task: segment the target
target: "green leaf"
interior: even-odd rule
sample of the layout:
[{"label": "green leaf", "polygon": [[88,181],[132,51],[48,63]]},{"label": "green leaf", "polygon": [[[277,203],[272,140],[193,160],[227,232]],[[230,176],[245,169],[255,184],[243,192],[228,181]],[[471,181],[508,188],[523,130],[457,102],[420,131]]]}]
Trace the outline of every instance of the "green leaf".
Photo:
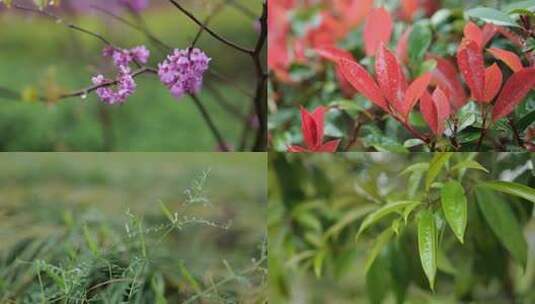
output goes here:
[{"label": "green leaf", "polygon": [[476,187],[476,196],[479,207],[488,225],[494,233],[500,242],[510,253],[514,260],[516,261],[525,268],[527,264],[527,244],[522,231],[521,227],[516,218],[513,211],[508,203],[504,201],[502,197],[482,187]]},{"label": "green leaf", "polygon": [[425,189],[428,190],[432,184],[433,182],[440,172],[445,164],[448,160],[453,154],[452,152],[442,152],[434,155],[433,159],[431,160],[428,172],[426,176],[425,185]]},{"label": "green leaf", "polygon": [[324,238],[327,239],[338,234],[342,230],[347,226],[358,219],[362,217],[373,210],[375,209],[370,206],[366,206],[352,210],[345,213],[344,216],[328,229],[324,235]]},{"label": "green leaf", "polygon": [[466,160],[459,162],[459,163],[452,167],[452,171],[466,169],[475,169],[483,171],[487,173],[489,173],[489,171],[478,162],[474,160]]},{"label": "green leaf", "polygon": [[410,62],[412,66],[420,66],[427,51],[431,43],[432,38],[432,34],[427,24],[422,23],[424,22],[419,22],[414,25],[410,33],[408,41],[408,53]]},{"label": "green leaf", "polygon": [[198,293],[200,293],[203,291],[202,290],[199,283],[197,281],[189,271],[186,266],[185,266],[183,261],[180,261],[178,264],[180,270],[184,278],[190,285],[190,287]]},{"label": "green leaf", "polygon": [[535,122],[535,110],[532,111],[524,116],[518,121],[516,125],[519,130],[522,131],[523,131],[528,127]]},{"label": "green leaf", "polygon": [[99,254],[99,249],[96,241],[93,237],[92,233],[87,225],[88,224],[84,224],[83,229],[84,237],[87,244],[91,252],[94,256],[98,256]]},{"label": "green leaf", "polygon": [[322,275],[323,263],[327,253],[326,249],[321,249],[316,255],[313,262],[314,272],[317,278],[321,278]]},{"label": "green leaf", "polygon": [[365,267],[365,273],[367,274],[374,262],[376,258],[382,251],[388,242],[391,238],[394,232],[392,228],[390,227],[382,232],[377,238],[373,247],[370,251],[370,252],[366,260]]},{"label": "green leaf", "polygon": [[434,216],[429,210],[424,210],[420,215],[418,223],[418,245],[420,260],[425,274],[429,282],[431,290],[434,290],[434,285],[437,268],[437,234]]},{"label": "green leaf", "polygon": [[410,148],[418,146],[425,144],[426,143],[422,140],[418,138],[413,138],[406,140],[403,144],[403,146],[406,148]]},{"label": "green leaf", "polygon": [[532,202],[535,203],[535,189],[530,187],[526,185],[521,184],[512,182],[500,181],[488,181],[490,182],[485,182],[479,185],[494,190],[517,196]]},{"label": "green leaf", "polygon": [[507,5],[505,5],[502,9],[502,11],[507,12],[511,12],[518,9],[525,9],[531,11],[535,11],[535,0],[528,0],[526,1],[516,1]]},{"label": "green leaf", "polygon": [[417,171],[424,171],[428,170],[429,166],[429,163],[425,162],[421,162],[419,163],[413,164],[403,170],[400,174],[400,176],[405,174]]},{"label": "green leaf", "polygon": [[464,190],[461,184],[456,181],[449,181],[442,187],[441,194],[441,204],[447,222],[454,233],[462,244],[464,241],[464,235],[467,223],[467,203]]},{"label": "green leaf", "polygon": [[504,26],[519,27],[519,25],[514,22],[514,20],[505,13],[495,9],[486,7],[478,7],[469,10],[465,12],[467,16],[480,19],[488,23],[492,23],[496,25]]},{"label": "green leaf", "polygon": [[416,203],[416,201],[400,201],[398,202],[390,203],[384,206],[372,213],[367,216],[362,223],[356,236],[357,241],[363,231],[364,231],[373,224],[377,222],[386,216],[392,214],[390,213],[399,212],[409,205]]}]

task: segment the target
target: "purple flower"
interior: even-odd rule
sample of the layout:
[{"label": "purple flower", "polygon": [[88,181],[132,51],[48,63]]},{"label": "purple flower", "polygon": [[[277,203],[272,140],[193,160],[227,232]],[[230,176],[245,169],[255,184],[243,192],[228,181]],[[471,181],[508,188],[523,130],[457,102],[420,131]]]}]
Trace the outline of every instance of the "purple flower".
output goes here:
[{"label": "purple flower", "polygon": [[202,51],[197,48],[193,49],[185,49],[183,50],[175,49],[173,53],[168,55],[167,59],[158,65],[159,69],[158,74],[162,83],[164,83],[175,97],[179,99],[185,94],[194,94],[201,90],[203,79],[203,74],[208,68],[209,63],[211,59]]},{"label": "purple flower", "polygon": [[118,67],[123,66],[127,66],[134,60],[142,64],[146,64],[150,55],[150,51],[144,46],[138,46],[131,49],[121,49],[115,48],[111,46],[108,46],[104,48],[102,53],[104,57],[111,57],[114,63]]},{"label": "purple flower", "polygon": [[[116,88],[117,89],[113,90],[110,84],[99,88],[95,91],[102,101],[108,104],[112,104],[123,103],[135,90],[136,84],[132,76],[129,68],[125,66],[119,66],[119,73],[116,80]],[[92,81],[94,85],[101,85],[108,84],[112,82],[111,80],[107,79],[102,75],[98,75],[94,77],[93,76]]]}]

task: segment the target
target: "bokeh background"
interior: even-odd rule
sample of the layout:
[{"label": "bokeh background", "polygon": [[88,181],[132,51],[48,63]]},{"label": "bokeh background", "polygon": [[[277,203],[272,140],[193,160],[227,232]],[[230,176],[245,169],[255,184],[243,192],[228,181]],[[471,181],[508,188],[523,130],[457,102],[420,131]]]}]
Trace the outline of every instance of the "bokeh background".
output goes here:
[{"label": "bokeh background", "polygon": [[[155,75],[143,75],[137,78],[138,89],[122,106],[110,106],[102,104],[93,92],[86,99],[74,98],[51,104],[33,101],[31,96],[59,90],[69,92],[91,86],[91,77],[99,73],[110,74],[110,62],[101,57],[103,44],[94,38],[72,30],[47,18],[15,9],[7,9],[0,3],[0,87],[10,90],[0,90],[0,150],[13,151],[216,151],[218,147],[192,101],[187,97],[176,101]],[[119,0],[62,0],[61,8],[52,10],[63,19],[101,34],[117,45],[125,48],[145,44],[151,51],[150,65],[155,66],[167,55],[138,31],[90,7],[96,4],[138,25],[145,23],[152,33],[168,45],[178,48],[188,48],[199,28],[166,0],[149,0],[147,8],[139,11],[138,18],[123,7],[118,6]],[[196,45],[201,48],[212,58],[211,69],[217,76],[208,73],[200,97],[229,145],[235,149],[252,146],[257,121],[252,116],[247,126],[253,100],[248,94],[254,93],[256,83],[252,60],[247,56],[218,42],[205,33]],[[256,19],[261,14],[262,1],[238,0],[180,0],[182,4],[202,20],[221,2],[226,2],[223,9],[210,21],[210,27],[230,40],[247,47],[253,47],[259,34]],[[13,2],[29,6],[32,1],[16,0]]]},{"label": "bokeh background", "polygon": [[[465,246],[449,246],[449,252],[444,250],[453,265],[448,269],[440,260],[434,293],[430,291],[419,261],[415,238],[411,238],[415,225],[410,222],[395,244],[408,248],[406,259],[393,259],[390,255],[396,245],[382,251],[380,263],[375,263],[367,276],[364,271],[367,259],[381,231],[392,223],[389,219],[380,220],[380,227],[364,233],[355,244],[355,236],[366,214],[377,208],[378,200],[403,200],[414,183],[412,177],[398,175],[410,165],[428,161],[433,157],[432,153],[361,153],[311,154],[271,153],[270,158],[268,185],[269,192],[268,213],[269,257],[269,298],[274,303],[339,303],[396,303],[395,294],[406,279],[410,280],[404,303],[431,303],[438,304],[471,303],[533,303],[535,296],[535,223],[532,203],[508,196],[507,200],[521,219],[528,245],[528,265],[525,271],[510,262],[502,262],[505,250],[498,246],[470,253],[477,239],[487,243],[492,234],[491,230],[481,231],[471,217],[468,222]],[[489,170],[489,174],[472,170],[467,171],[463,184],[469,190],[475,182],[497,179],[509,180],[535,187],[535,173],[530,153],[483,153],[479,154],[455,153],[452,159],[460,160],[471,156]],[[476,203],[470,196],[467,203],[473,207]],[[505,274],[500,270],[502,263],[507,263]],[[515,300],[511,300],[506,289],[514,293]],[[440,248],[447,248],[445,240]],[[503,279],[510,285],[502,286]]]},{"label": "bokeh background", "polygon": [[[130,238],[124,225],[129,224],[132,231],[129,213],[143,220],[148,231],[145,236],[150,264],[142,275],[150,282],[150,276],[156,273],[162,274],[169,303],[178,303],[195,294],[196,290],[178,266],[182,262],[203,290],[231,275],[224,262],[228,263],[237,276],[217,288],[223,298],[238,300],[247,303],[253,303],[261,298],[265,273],[259,268],[240,277],[240,272],[251,268],[254,261],[261,259],[266,236],[266,156],[262,153],[219,154],[204,153],[5,153],[0,156],[0,190],[3,194],[0,198],[0,303],[10,303],[7,299],[23,300],[40,294],[35,288],[37,277],[30,263],[41,260],[59,267],[80,267],[92,260],[90,251],[85,244],[82,227],[87,224],[102,253],[119,254],[120,258],[131,262],[137,254],[137,237]],[[172,214],[176,211],[182,216],[196,217],[218,225],[194,224],[184,226],[182,230],[173,230],[166,234],[161,225],[169,222],[159,206],[162,201]],[[201,191],[209,203],[200,202],[182,210],[187,197],[185,189],[194,189],[195,182],[207,170],[211,170]],[[193,303],[213,303],[204,299]],[[157,303],[150,300],[142,303]]]}]

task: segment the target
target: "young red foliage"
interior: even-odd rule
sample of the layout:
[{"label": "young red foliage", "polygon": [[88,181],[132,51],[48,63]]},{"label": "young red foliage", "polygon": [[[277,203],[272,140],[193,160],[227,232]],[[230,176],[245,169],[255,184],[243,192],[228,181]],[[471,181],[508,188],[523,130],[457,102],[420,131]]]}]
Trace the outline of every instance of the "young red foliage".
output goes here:
[{"label": "young red foliage", "polygon": [[346,79],[354,88],[371,101],[385,111],[389,112],[388,104],[387,103],[377,84],[370,74],[360,65],[356,62],[351,60],[340,58],[338,62],[339,67]]},{"label": "young red foliage", "polygon": [[322,105],[312,112],[308,112],[305,108],[301,108],[302,126],[302,131],[304,139],[305,147],[293,145],[288,147],[288,152],[335,152],[339,144],[340,140],[334,140],[324,143],[323,144],[324,128],[324,117],[326,109]]},{"label": "young red foliage", "polygon": [[409,26],[403,33],[399,39],[398,42],[396,49],[396,53],[399,59],[402,63],[407,63],[408,61],[408,40],[413,27]]},{"label": "young red foliage", "polygon": [[464,37],[469,40],[476,42],[481,49],[484,47],[483,42],[483,33],[479,27],[474,23],[470,21],[465,25],[464,30]]},{"label": "young red foliage", "polygon": [[485,69],[485,91],[484,98],[481,102],[487,102],[487,103],[491,102],[498,93],[500,89],[502,84],[503,76],[501,71],[496,63]]},{"label": "young red foliage", "polygon": [[385,9],[381,7],[371,10],[368,16],[364,27],[363,36],[364,44],[366,55],[370,57],[374,56],[381,43],[385,44],[389,42],[392,34],[393,26],[392,20],[389,12]]},{"label": "young red foliage", "polygon": [[361,23],[372,9],[374,0],[362,0],[358,1],[350,0],[334,0],[334,7],[338,14],[342,19],[345,26],[349,28],[353,28],[361,24]]},{"label": "young red foliage", "polygon": [[490,48],[486,50],[491,54],[491,55],[497,59],[502,61],[510,68],[515,72],[520,71],[523,67],[523,65],[520,58],[515,53],[505,50],[498,48]]},{"label": "young red foliage", "polygon": [[[355,60],[351,53],[345,50],[339,48],[335,46],[328,46],[317,47],[315,50],[320,56],[336,64],[338,63],[338,59],[341,58],[354,61]],[[342,93],[347,97],[350,98],[355,94],[355,91],[351,85],[346,79],[339,65],[336,65],[336,75],[339,82]]]},{"label": "young red foliage", "polygon": [[472,95],[476,101],[481,101],[484,99],[485,79],[485,69],[482,51],[479,45],[474,40],[463,39],[457,51],[457,62],[462,75],[471,91]]},{"label": "young red foliage", "polygon": [[431,84],[433,84],[441,88],[448,98],[450,104],[454,111],[456,111],[466,104],[467,100],[466,94],[461,82],[458,76],[458,72],[454,64],[450,61],[441,57],[435,56],[429,56],[437,62],[436,68],[431,72],[432,76]]},{"label": "young red foliage", "polygon": [[420,110],[425,120],[432,131],[435,135],[439,135],[443,133],[444,129],[445,123],[450,114],[450,108],[448,99],[445,93],[438,87],[437,87],[431,96],[427,91],[422,95],[420,103]]},{"label": "young red foliage", "polygon": [[375,66],[376,75],[379,86],[392,108],[399,113],[403,113],[404,96],[408,85],[403,72],[402,68],[394,54],[390,51],[381,43],[377,51]]},{"label": "young red foliage", "polygon": [[409,86],[405,94],[404,101],[402,105],[401,112],[403,120],[407,121],[409,113],[410,113],[418,101],[425,92],[430,82],[432,77],[431,73],[425,73],[413,81]]},{"label": "young red foliage", "polygon": [[535,68],[526,68],[514,73],[505,83],[498,97],[492,113],[492,119],[494,122],[510,114],[514,109],[525,97],[529,92],[529,91],[535,87]]}]

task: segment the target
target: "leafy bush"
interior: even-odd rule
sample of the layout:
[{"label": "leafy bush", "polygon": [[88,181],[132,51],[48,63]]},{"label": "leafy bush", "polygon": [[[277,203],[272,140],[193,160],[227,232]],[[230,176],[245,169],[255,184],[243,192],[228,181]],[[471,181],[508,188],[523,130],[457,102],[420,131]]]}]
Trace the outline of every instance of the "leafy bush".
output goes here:
[{"label": "leafy bush", "polygon": [[476,154],[442,152],[433,154],[351,153],[324,155],[291,155],[275,154],[270,156],[269,203],[268,213],[270,296],[274,301],[318,303],[333,301],[337,303],[460,303],[532,303],[535,299],[533,285],[535,274],[533,244],[533,205],[535,201],[535,172],[529,154]]},{"label": "leafy bush", "polygon": [[[269,126],[272,149],[279,151],[345,151],[349,150],[394,151],[474,151],[478,150],[521,151],[534,149],[534,101],[535,73],[534,38],[535,6],[533,1],[498,1],[500,5],[492,7],[478,6],[474,2],[429,0],[377,1],[370,0],[362,1],[328,0],[322,1],[289,1],[270,2],[270,45],[268,63],[271,73],[269,108],[270,112]],[[298,106],[326,113],[314,121],[301,107],[302,132],[299,131]],[[310,144],[310,131],[317,127],[316,138],[322,143],[324,135],[331,140],[327,148]]]}]

